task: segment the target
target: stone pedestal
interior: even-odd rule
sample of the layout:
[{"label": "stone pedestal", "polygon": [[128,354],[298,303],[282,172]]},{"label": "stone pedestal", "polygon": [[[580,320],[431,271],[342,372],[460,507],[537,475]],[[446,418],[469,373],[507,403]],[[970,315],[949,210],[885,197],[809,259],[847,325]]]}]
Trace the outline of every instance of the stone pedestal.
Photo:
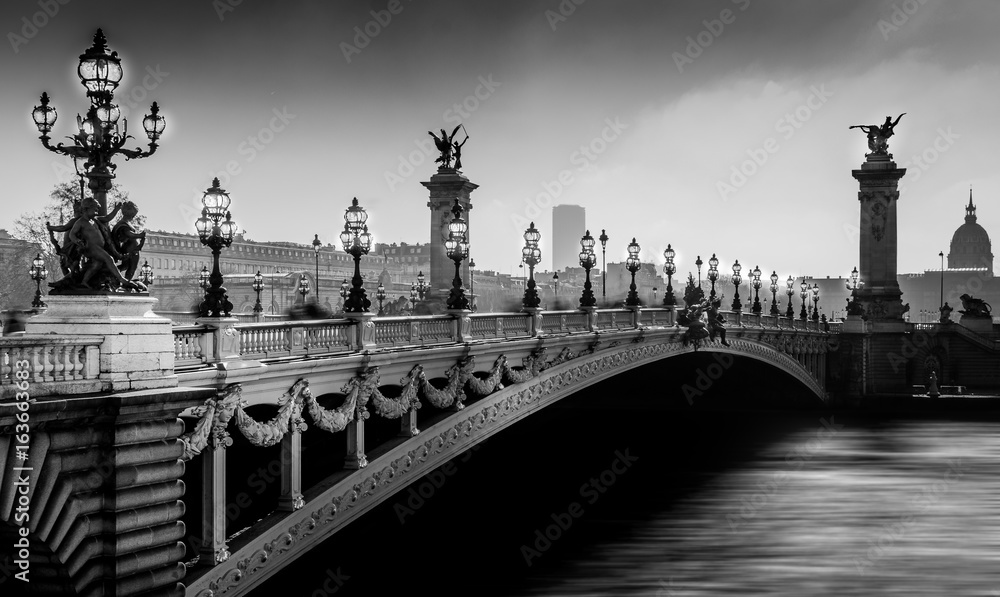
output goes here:
[{"label": "stone pedestal", "polygon": [[992,317],[985,317],[969,316],[962,314],[959,319],[958,323],[970,330],[983,335],[990,335],[993,331]]},{"label": "stone pedestal", "polygon": [[899,196],[897,184],[907,170],[898,168],[889,155],[869,155],[860,170],[853,170],[852,174],[860,183],[859,199],[860,203],[860,249],[859,272],[863,286],[856,291],[857,300],[870,320],[902,320],[903,314],[902,295],[897,280],[897,203]]},{"label": "stone pedestal", "polygon": [[[448,226],[453,217],[451,210],[457,198],[464,211],[463,217],[469,225],[466,237],[471,246],[471,192],[479,187],[454,168],[439,168],[430,181],[421,183],[430,191],[430,198],[427,205],[430,209],[430,262],[429,289],[425,296],[426,300],[444,303],[452,286],[452,280],[454,276],[454,262],[447,257],[444,243],[448,240],[449,234]],[[461,267],[461,274],[463,281],[469,281],[468,260],[464,260]]]},{"label": "stone pedestal", "polygon": [[446,312],[454,318],[453,336],[456,342],[462,343],[472,341],[471,322],[470,314],[473,312],[468,309],[448,309]]},{"label": "stone pedestal", "polygon": [[345,313],[343,317],[356,322],[353,349],[359,351],[368,350],[376,347],[375,330],[375,325],[372,320],[376,315],[370,312],[360,312],[356,313]]},{"label": "stone pedestal", "polygon": [[152,312],[157,299],[144,295],[110,293],[106,295],[59,295],[47,297],[48,310],[25,321],[25,333],[31,335],[61,334],[103,336],[104,340],[100,347],[99,379],[108,383],[108,390],[117,391],[177,387],[177,378],[174,372],[174,339],[170,320]]}]

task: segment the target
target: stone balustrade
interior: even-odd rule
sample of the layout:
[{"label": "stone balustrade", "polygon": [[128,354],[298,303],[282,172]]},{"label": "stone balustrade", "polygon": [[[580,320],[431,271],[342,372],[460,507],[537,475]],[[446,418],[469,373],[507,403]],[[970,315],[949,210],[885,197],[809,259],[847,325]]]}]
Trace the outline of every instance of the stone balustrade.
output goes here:
[{"label": "stone balustrade", "polygon": [[100,371],[100,347],[105,338],[98,336],[78,336],[58,335],[53,337],[16,335],[0,338],[0,399],[12,398],[17,391],[15,373],[19,370],[18,363],[27,362],[28,366],[20,369],[28,372],[29,376],[26,380],[31,386],[31,395],[55,395],[103,391],[103,383],[98,379]]}]

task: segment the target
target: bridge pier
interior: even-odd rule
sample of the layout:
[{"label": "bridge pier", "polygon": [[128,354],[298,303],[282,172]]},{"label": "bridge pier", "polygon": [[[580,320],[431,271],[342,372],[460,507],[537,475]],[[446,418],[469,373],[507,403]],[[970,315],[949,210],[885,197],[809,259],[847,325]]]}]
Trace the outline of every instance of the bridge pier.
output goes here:
[{"label": "bridge pier", "polygon": [[227,560],[230,555],[226,541],[226,454],[226,447],[233,442],[230,437],[219,438],[213,432],[208,447],[201,452],[202,482],[202,533],[199,550],[199,566],[213,566]]},{"label": "bridge pier", "polygon": [[301,431],[298,425],[291,425],[288,432],[282,437],[280,451],[281,483],[278,509],[287,512],[298,510],[304,505],[301,483]]}]

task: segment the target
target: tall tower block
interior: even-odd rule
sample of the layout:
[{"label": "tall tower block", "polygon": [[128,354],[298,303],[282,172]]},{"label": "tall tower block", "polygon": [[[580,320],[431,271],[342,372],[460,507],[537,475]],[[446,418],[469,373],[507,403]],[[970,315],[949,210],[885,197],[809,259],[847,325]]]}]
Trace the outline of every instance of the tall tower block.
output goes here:
[{"label": "tall tower block", "polygon": [[859,170],[853,170],[851,175],[861,183],[858,197],[860,204],[860,250],[859,273],[864,285],[857,291],[858,300],[869,320],[902,321],[903,315],[902,293],[897,282],[897,222],[898,182],[907,170],[897,167],[890,154],[874,152],[869,155]]},{"label": "tall tower block", "polygon": [[[446,254],[445,242],[449,236],[448,225],[454,216],[451,211],[456,198],[465,210],[463,216],[469,226],[466,238],[470,244],[470,258],[475,252],[471,237],[471,193],[478,187],[456,169],[442,167],[432,176],[430,181],[420,183],[430,191],[430,198],[427,205],[430,209],[430,260],[431,266],[427,299],[443,304],[450,291],[454,274],[454,263]],[[469,276],[468,267],[468,258],[461,265],[463,284],[468,287]]]}]

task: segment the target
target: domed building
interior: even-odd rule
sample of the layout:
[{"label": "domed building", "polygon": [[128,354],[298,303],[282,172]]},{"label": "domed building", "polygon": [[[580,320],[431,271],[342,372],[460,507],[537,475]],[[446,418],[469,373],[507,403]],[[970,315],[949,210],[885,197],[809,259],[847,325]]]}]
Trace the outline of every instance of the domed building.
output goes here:
[{"label": "domed building", "polygon": [[948,256],[948,269],[965,268],[987,268],[990,276],[993,276],[993,257],[989,235],[983,227],[976,223],[976,208],[972,200],[972,192],[970,188],[970,198],[966,210],[965,223],[956,230],[952,239]]}]

